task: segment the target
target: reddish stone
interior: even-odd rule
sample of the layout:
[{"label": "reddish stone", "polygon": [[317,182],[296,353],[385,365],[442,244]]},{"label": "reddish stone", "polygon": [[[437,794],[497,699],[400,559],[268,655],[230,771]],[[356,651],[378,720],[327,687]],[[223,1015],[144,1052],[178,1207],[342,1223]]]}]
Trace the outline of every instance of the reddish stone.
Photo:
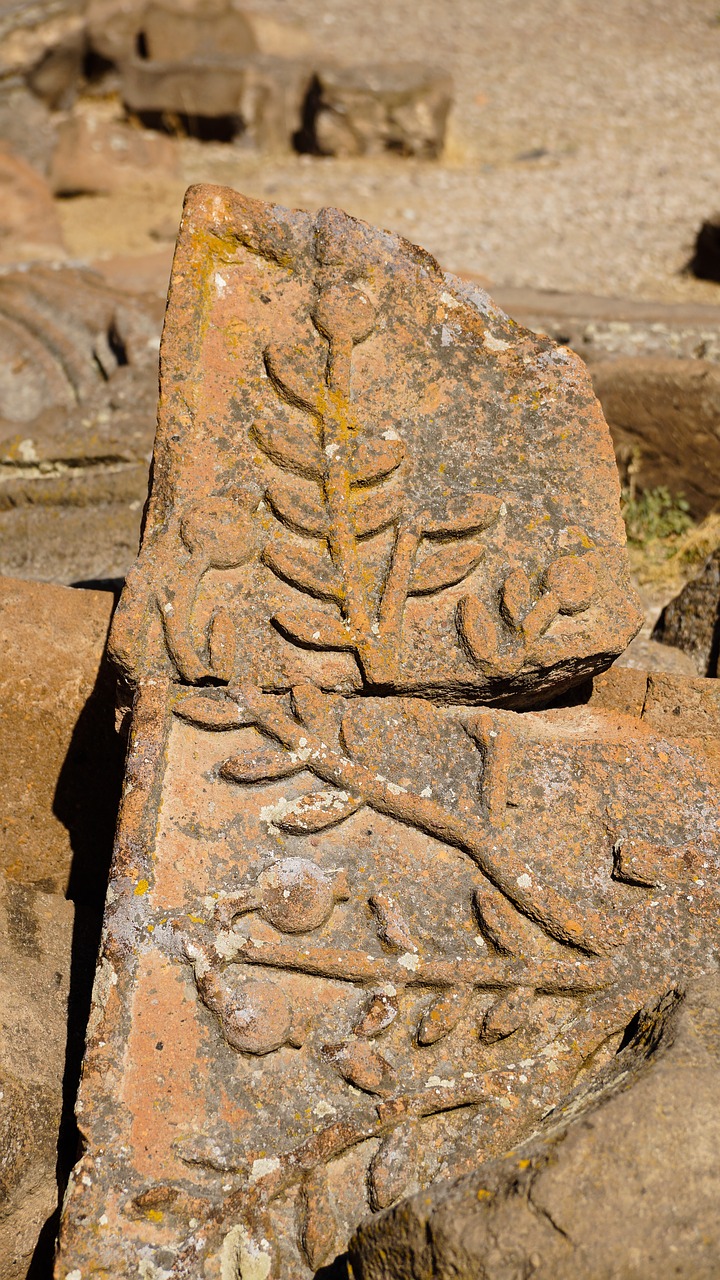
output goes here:
[{"label": "reddish stone", "polygon": [[259,204],[220,188],[198,187],[188,195],[176,257],[163,345],[161,402],[152,494],[142,551],[117,616],[113,644],[118,661],[133,680],[150,673],[188,681],[245,680],[278,690],[304,679],[340,691],[369,688],[443,696],[534,702],[608,665],[631,639],[641,620],[627,574],[617,475],[608,431],[579,358],[513,324],[482,292],[447,276],[425,252],[330,209],[312,216]]},{"label": "reddish stone", "polygon": [[263,208],[230,193],[207,188],[190,194],[175,264],[163,350],[160,422],[144,542],[113,628],[113,649],[138,688],[79,1112],[86,1147],[66,1201],[57,1280],[134,1277],[301,1280],[334,1261],[363,1215],[516,1143],[582,1074],[600,1070],[638,1006],[679,978],[709,970],[717,948],[717,708],[692,681],[689,718],[671,711],[684,685],[630,671],[608,676],[590,705],[524,712],[482,704],[536,702],[606,665],[639,621],[626,573],[612,452],[604,423],[576,358],[524,332],[415,248],[330,210],[312,218]]},{"label": "reddish stone", "polygon": [[110,592],[75,590],[60,586],[0,577],[0,755],[3,763],[0,785],[0,870],[11,880],[56,892],[66,892],[74,852],[85,864],[91,849],[96,868],[84,866],[84,873],[96,887],[104,843],[109,852],[117,802],[117,751],[114,745],[114,680],[101,667],[113,602]]}]

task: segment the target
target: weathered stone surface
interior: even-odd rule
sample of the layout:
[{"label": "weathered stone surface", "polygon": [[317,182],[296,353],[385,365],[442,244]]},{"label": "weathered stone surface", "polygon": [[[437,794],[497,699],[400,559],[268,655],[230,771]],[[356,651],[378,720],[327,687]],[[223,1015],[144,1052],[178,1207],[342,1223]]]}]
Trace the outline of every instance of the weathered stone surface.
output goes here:
[{"label": "weathered stone surface", "polygon": [[[134,1276],[140,1259],[178,1277],[242,1272],[285,1277],[309,1276],[343,1250],[354,1222],[411,1190],[476,1167],[479,1154],[497,1155],[525,1135],[583,1073],[595,1073],[617,1045],[634,1010],[659,991],[714,968],[717,945],[718,704],[704,710],[713,736],[674,737],[688,728],[671,701],[686,702],[681,681],[657,699],[642,691],[642,716],[591,707],[527,713],[436,705],[419,698],[344,698],[299,685],[289,700],[280,695],[168,686],[160,679],[145,685],[138,704],[96,996],[95,1029],[86,1060],[81,1119],[88,1150],[75,1173],[57,1274]],[[87,1231],[104,1214],[103,1230]]]},{"label": "weathered stone surface", "polygon": [[184,131],[202,137],[222,136],[222,140],[235,140],[264,149],[290,149],[294,136],[300,128],[303,107],[312,79],[312,67],[304,61],[256,55],[242,59],[221,58],[206,54],[182,61],[153,61],[135,58],[123,65],[122,96],[127,109],[146,123],[180,127]]},{"label": "weathered stone surface", "polygon": [[58,128],[58,143],[52,159],[50,181],[55,194],[104,193],[119,191],[125,184],[143,182],[149,185],[157,181],[159,176],[174,177],[178,175],[178,155],[176,145],[171,139],[154,132],[137,129],[120,122],[112,122],[92,117],[76,115],[68,118]]},{"label": "weathered stone surface", "polygon": [[720,654],[720,548],[708,558],[701,573],[685,585],[678,596],[665,607],[653,631],[654,637],[663,643],[675,646],[687,653],[691,658],[699,675],[714,677],[719,675],[718,663]]},{"label": "weathered stone surface", "polygon": [[[478,705],[484,698],[526,705],[598,670],[637,623],[626,582],[611,444],[577,360],[517,328],[482,295],[464,288],[419,250],[330,210],[310,219],[207,187],[190,193],[176,257],[163,350],[160,424],[144,544],[113,627],[113,647],[138,689],[79,1112],[85,1147],[66,1204],[57,1278],[114,1276],[307,1278],[334,1260],[363,1216],[442,1176],[463,1173],[520,1138],[585,1071],[597,1072],[636,1008],[683,973],[705,973],[716,948],[717,741],[710,733],[676,736],[688,726],[632,672],[607,678],[605,704],[523,712]],[[718,709],[697,692],[696,717],[716,727]],[[643,717],[657,704],[662,732]]]},{"label": "weathered stone surface", "polygon": [[594,389],[602,403],[619,456],[632,457],[635,480],[641,489],[670,484],[672,491],[684,493],[695,516],[703,517],[720,504],[720,369],[716,363],[698,359],[628,359],[592,364],[591,369]]},{"label": "weathered stone surface", "polygon": [[73,857],[77,860],[75,880],[87,878],[82,895],[97,887],[105,868],[116,815],[122,760],[114,729],[114,679],[102,660],[114,597],[110,592],[76,590],[0,577],[0,756],[4,765],[0,774],[0,869],[9,880],[55,892],[67,891]]},{"label": "weathered stone surface", "polygon": [[124,64],[141,50],[151,60],[180,60],[201,55],[244,57],[252,53],[294,58],[311,52],[310,35],[300,23],[278,19],[261,11],[245,12],[223,0],[203,0],[200,4],[179,0],[171,5],[148,3],[144,0],[90,0],[87,11],[87,30],[91,49],[109,62]]},{"label": "weathered stone surface", "polygon": [[534,701],[608,665],[641,623],[627,574],[616,474],[609,435],[578,359],[517,327],[483,294],[444,274],[425,252],[330,209],[314,218],[254,202],[221,188],[200,187],[189,192],[170,292],[154,485],[141,557],[114,624],[114,652],[129,675],[165,674],[195,683],[206,679],[245,680],[279,690],[303,678],[340,691],[362,688]]},{"label": "weathered stone surface", "polygon": [[[10,0],[0,10],[0,81],[23,77],[40,97],[46,97],[52,106],[65,105],[64,96],[80,73],[77,52],[83,48],[85,20],[84,16],[85,0]],[[69,57],[72,61],[73,71],[68,79]]]},{"label": "weathered stone surface", "polygon": [[57,1143],[62,1110],[73,921],[73,905],[61,897],[18,885],[0,875],[0,1280],[25,1280],[42,1229],[57,1207],[58,1189],[56,1179]]},{"label": "weathered stone surface", "polygon": [[325,67],[316,75],[315,86],[308,107],[304,145],[323,154],[340,156],[377,154],[387,151],[430,158],[438,157],[443,149],[447,119],[452,101],[452,80],[449,75],[431,67],[400,63],[353,67]]},{"label": "weathered stone surface", "polygon": [[682,1275],[698,1280],[712,1280],[720,1267],[720,1223],[717,1212],[720,1184],[717,1151],[720,1140],[720,983],[716,975],[686,986],[681,983],[642,1011],[629,1027],[629,1042],[592,1082],[581,1086],[548,1115],[536,1136],[454,1184],[445,1184],[405,1202],[360,1229],[349,1249],[356,1280],[499,1280],[523,1276],[546,1280],[667,1280]]},{"label": "weathered stone surface", "polygon": [[19,261],[61,259],[65,256],[60,225],[48,184],[33,167],[0,143],[0,189],[2,193],[0,204],[0,263],[15,263]]},{"label": "weathered stone surface", "polygon": [[0,570],[29,577],[49,577],[70,582],[125,573],[136,548],[155,423],[158,330],[163,304],[155,297],[129,295],[109,287],[97,276],[74,269],[35,268],[0,276]]}]

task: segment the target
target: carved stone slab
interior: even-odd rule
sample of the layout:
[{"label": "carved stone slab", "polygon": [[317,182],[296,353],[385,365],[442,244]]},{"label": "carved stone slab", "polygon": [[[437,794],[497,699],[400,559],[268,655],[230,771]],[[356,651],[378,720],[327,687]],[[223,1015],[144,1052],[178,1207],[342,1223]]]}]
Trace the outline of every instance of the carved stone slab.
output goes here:
[{"label": "carved stone slab", "polygon": [[641,622],[626,570],[618,484],[610,436],[581,361],[568,351],[515,325],[482,291],[444,274],[428,254],[398,237],[369,227],[334,209],[315,216],[257,203],[220,187],[195,187],[188,194],[176,253],[162,352],[161,399],[152,491],[140,560],[130,577],[114,629],[114,652],[131,679],[152,673],[192,683],[245,681],[278,691],[304,679],[338,692],[365,690],[527,703],[605,667],[627,644]]},{"label": "carved stone slab", "polygon": [[[66,1204],[58,1280],[132,1277],[255,1280],[310,1277],[340,1254],[361,1217],[438,1178],[459,1174],[512,1145],[578,1080],[602,1067],[635,1009],[678,980],[714,967],[718,944],[718,737],[674,738],[639,716],[591,706],[526,713],[434,704],[419,698],[347,698],[298,684],[290,695],[186,687],[150,679],[138,698],[79,1113],[86,1146]],[[669,709],[683,700],[682,680],[657,705]],[[717,702],[706,706],[717,732]]]},{"label": "carved stone slab", "polygon": [[513,1143],[616,1038],[636,1007],[672,981],[678,965],[704,966],[715,939],[716,763],[707,736],[690,745],[655,730],[635,715],[591,709],[523,713],[481,705],[486,700],[524,706],[602,668],[633,634],[639,618],[626,575],[612,450],[600,412],[575,357],[523,331],[414,247],[329,210],[312,217],[256,205],[229,192],[205,187],[190,193],[178,247],[163,347],[160,421],[144,543],[114,624],[113,650],[138,690],[79,1114],[86,1145],[66,1204],[57,1279],[302,1280],[333,1264],[364,1214]]}]

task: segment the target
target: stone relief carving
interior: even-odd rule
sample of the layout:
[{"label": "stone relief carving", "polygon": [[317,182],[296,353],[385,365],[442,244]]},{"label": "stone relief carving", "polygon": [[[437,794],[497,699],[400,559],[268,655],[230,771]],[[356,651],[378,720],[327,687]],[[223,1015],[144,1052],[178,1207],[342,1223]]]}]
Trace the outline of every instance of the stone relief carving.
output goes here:
[{"label": "stone relief carving", "polygon": [[341,1254],[361,1216],[511,1145],[581,1076],[591,1075],[614,1049],[632,1012],[682,964],[701,970],[715,948],[716,756],[632,715],[582,706],[518,711],[607,666],[638,620],[624,565],[611,446],[587,383],[569,356],[523,332],[415,248],[336,213],[286,214],[211,188],[191,192],[179,244],[163,348],[163,379],[153,487],[141,554],[115,619],[113,651],[138,690],[80,1114],[86,1146],[66,1208],[57,1277],[146,1275],[154,1280],[262,1280],[313,1276]]}]

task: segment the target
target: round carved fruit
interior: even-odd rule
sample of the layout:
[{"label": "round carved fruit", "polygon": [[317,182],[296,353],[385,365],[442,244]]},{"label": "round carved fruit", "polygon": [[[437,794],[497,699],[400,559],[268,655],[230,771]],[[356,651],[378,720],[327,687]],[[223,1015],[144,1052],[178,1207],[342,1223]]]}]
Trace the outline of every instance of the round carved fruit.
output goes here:
[{"label": "round carved fruit", "polygon": [[281,859],[262,872],[258,879],[263,904],[260,913],[265,920],[280,931],[294,933],[310,931],[322,925],[332,913],[335,897],[333,881],[322,869],[307,859],[296,857]]},{"label": "round carved fruit", "polygon": [[597,572],[586,558],[574,555],[568,555],[557,559],[549,566],[544,575],[546,587],[556,596],[561,613],[572,615],[579,613],[588,608],[591,603],[597,587]]},{"label": "round carved fruit", "polygon": [[320,292],[312,313],[313,320],[318,330],[331,341],[351,341],[355,344],[359,343],[373,331],[375,320],[375,309],[369,298],[360,290],[345,281],[328,286]]},{"label": "round carved fruit", "polygon": [[223,1014],[223,1033],[231,1047],[241,1052],[263,1055],[280,1048],[291,1037],[292,1013],[289,999],[280,986],[266,981],[250,979],[239,984],[227,1001]]}]

